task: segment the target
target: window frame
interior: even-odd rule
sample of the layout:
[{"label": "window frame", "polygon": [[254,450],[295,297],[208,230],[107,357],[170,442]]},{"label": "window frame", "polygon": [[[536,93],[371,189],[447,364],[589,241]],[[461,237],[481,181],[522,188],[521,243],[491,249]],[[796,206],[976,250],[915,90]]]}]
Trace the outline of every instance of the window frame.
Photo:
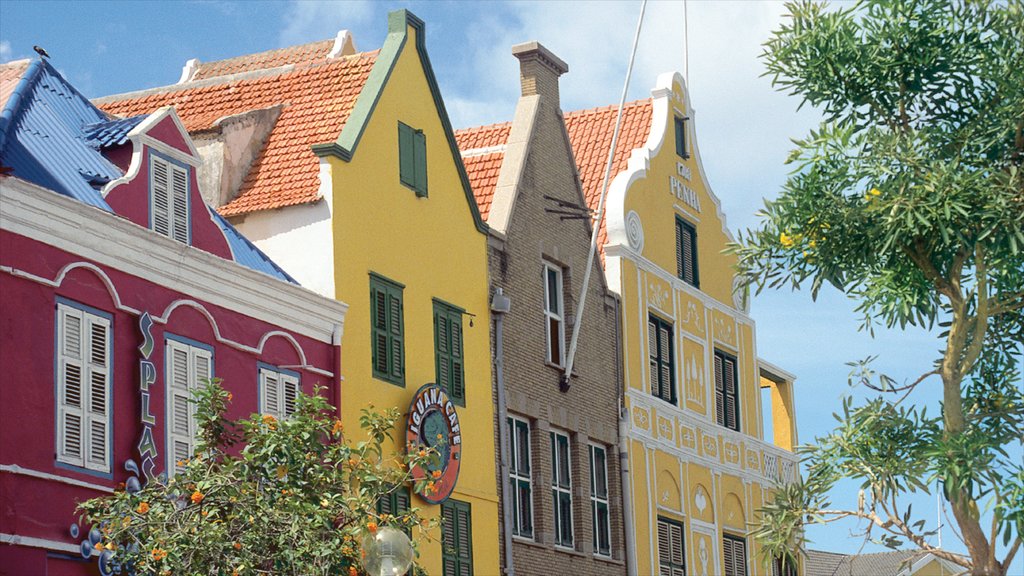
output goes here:
[{"label": "window frame", "polygon": [[[470,503],[449,498],[441,504],[442,526],[441,525],[442,570],[443,576],[459,576],[473,573],[472,526],[472,508]],[[458,520],[458,514],[464,514],[467,534],[465,539],[467,546],[464,555],[462,548],[457,546],[461,531]],[[445,524],[451,517],[454,524],[451,530],[456,541],[456,546],[450,546],[445,541]],[[453,563],[454,572],[449,570],[449,561]],[[455,554],[450,553],[450,550],[455,550]]]},{"label": "window frame", "polygon": [[[590,474],[590,494],[592,517],[593,552],[595,556],[606,558],[612,558],[611,526],[610,487],[608,472],[608,449],[603,445],[591,443],[588,450]],[[599,489],[595,454],[598,452],[604,453],[603,463],[604,493],[602,496]],[[600,531],[599,513],[603,504],[605,519],[604,529]],[[605,548],[601,548],[599,532],[603,532],[604,537],[607,544]]]},{"label": "window frame", "polygon": [[[433,302],[433,320],[435,371],[435,384],[444,388],[450,399],[456,404],[464,407],[466,403],[465,370],[464,339],[465,335],[462,322],[465,311],[461,308],[435,298]],[[446,369],[447,377],[442,376],[442,369]],[[441,350],[442,342],[448,350]],[[442,326],[445,332],[442,336]]]},{"label": "window frame", "polygon": [[[653,313],[649,313],[648,326],[648,345],[650,389],[653,396],[674,406],[678,406],[678,397],[675,382],[675,340],[674,327],[672,323]],[[668,356],[667,360],[663,358],[659,337],[662,329],[668,330],[668,343],[667,348]],[[664,393],[665,384],[662,380],[663,366],[668,368],[668,398]],[[652,332],[655,337],[652,342]]]},{"label": "window frame", "polygon": [[690,117],[674,115],[675,139],[675,148],[677,156],[684,159],[690,159],[689,146],[689,138],[687,138],[687,122]]},{"label": "window frame", "polygon": [[[658,548],[658,564],[659,576],[686,576],[685,539],[686,531],[682,521],[658,515],[656,523]],[[674,557],[672,545],[672,528],[677,528],[679,539],[678,557]],[[663,550],[661,530],[663,525],[667,528],[668,550]],[[667,555],[668,566],[663,565]]]},{"label": "window frame", "polygon": [[[571,550],[575,549],[572,473],[572,442],[568,432],[552,429],[550,433],[551,449],[551,487],[554,521],[554,544],[556,548]],[[565,438],[565,478],[562,477],[559,455],[559,438]],[[563,505],[567,501],[568,516],[563,517]],[[568,535],[564,533],[568,522]]]},{"label": "window frame", "polygon": [[[559,367],[563,366],[565,361],[565,309],[564,286],[565,271],[563,267],[546,260],[543,264],[544,299],[543,306],[544,311],[546,344],[545,354],[546,362]],[[558,358],[553,358],[552,326],[557,321],[557,348]],[[551,292],[552,284],[558,292],[553,303]],[[558,309],[552,311],[552,304],[556,304]],[[550,275],[554,274],[553,285]]]},{"label": "window frame", "polygon": [[426,146],[424,131],[399,121],[398,126],[399,172],[401,184],[413,190],[417,197],[424,198],[428,196]]},{"label": "window frame", "polygon": [[196,405],[191,396],[200,383],[196,374],[196,358],[205,357],[208,362],[208,380],[215,380],[215,350],[213,346],[184,337],[165,333],[164,355],[165,399],[165,422],[167,423],[164,442],[167,461],[165,470],[168,478],[176,474],[178,469],[174,444],[182,437],[181,433],[175,431],[175,405],[173,401],[174,392],[178,387],[174,385],[172,353],[175,348],[184,350],[187,355],[186,385],[188,392],[187,401],[188,413],[186,422],[188,430],[188,459],[193,454],[196,441],[196,426],[195,421]]},{"label": "window frame", "polygon": [[[149,148],[150,159],[149,164],[149,229],[161,235],[183,243],[191,246],[192,234],[191,201],[191,167],[166,155]],[[158,226],[158,211],[156,177],[157,164],[165,165],[167,173],[167,195],[166,230],[161,230]],[[184,179],[183,200],[177,197],[175,183],[179,177]],[[184,223],[178,228],[178,218],[184,218]],[[179,210],[179,200],[184,204]]]},{"label": "window frame", "polygon": [[[696,226],[676,213],[675,218],[677,277],[684,282],[696,288],[700,288],[698,253],[698,238]],[[690,238],[690,248],[687,252],[684,248],[684,238],[687,234]],[[689,259],[692,278],[687,278],[685,266]]]},{"label": "window frame", "polygon": [[[510,414],[507,419],[510,458],[509,467],[509,482],[511,490],[512,518],[512,537],[533,541],[534,537],[534,512],[532,482],[531,439],[532,434],[529,420]],[[527,524],[523,523],[523,508],[524,502],[528,513]],[[525,467],[520,465],[525,461]]]},{"label": "window frame", "polygon": [[[748,576],[749,572],[747,553],[746,538],[738,535],[723,531],[722,536],[723,562],[724,562],[723,569],[724,576]],[[735,554],[736,546],[739,546],[742,553],[742,570],[737,571],[735,564],[732,571],[730,573],[730,550]]]},{"label": "window frame", "polygon": [[[288,418],[295,412],[297,395],[301,390],[301,375],[297,372],[280,368],[261,362],[257,362],[259,414],[275,416],[278,420]],[[267,380],[270,375],[276,376],[275,388],[279,388],[275,392],[280,406],[276,409],[270,409],[267,403],[269,398]],[[294,391],[291,400],[291,411],[288,410],[288,392],[287,387],[290,382],[294,385]]]},{"label": "window frame", "polygon": [[[57,297],[55,306],[54,369],[54,402],[55,416],[54,427],[55,465],[111,479],[113,475],[113,435],[114,431],[113,414],[113,315],[69,299]],[[74,360],[78,360],[80,405],[76,408],[63,401],[66,394],[67,382],[65,366]],[[79,452],[77,456],[68,455],[65,449],[68,435],[65,418],[70,415],[77,415],[79,420]],[[68,316],[75,316],[79,322],[79,344],[75,359],[66,353],[66,320]],[[103,365],[93,361],[94,356],[92,348],[95,326],[103,326],[104,332]],[[94,390],[93,376],[100,369],[103,376],[103,412],[95,413],[93,398]],[[92,453],[95,422],[103,425],[103,456],[100,460]]]},{"label": "window frame", "polygon": [[[371,271],[370,275],[371,371],[373,377],[404,388],[405,382],[404,305],[404,285],[403,285]],[[384,327],[378,326],[378,293],[383,294],[387,308],[384,313]],[[379,370],[380,337],[385,347],[384,370]],[[397,319],[391,306],[392,299],[397,299]],[[397,344],[398,364],[394,364]]]},{"label": "window frame", "polygon": [[[740,391],[740,384],[738,368],[738,361],[736,356],[716,348],[713,353],[713,370],[715,402],[715,423],[731,430],[738,432],[743,428],[741,424]],[[732,366],[731,372],[733,385],[733,392],[729,394],[725,378],[728,373],[726,369],[727,364]],[[732,416],[735,426],[730,426],[728,421],[730,414],[728,403],[730,396],[733,402]]]}]

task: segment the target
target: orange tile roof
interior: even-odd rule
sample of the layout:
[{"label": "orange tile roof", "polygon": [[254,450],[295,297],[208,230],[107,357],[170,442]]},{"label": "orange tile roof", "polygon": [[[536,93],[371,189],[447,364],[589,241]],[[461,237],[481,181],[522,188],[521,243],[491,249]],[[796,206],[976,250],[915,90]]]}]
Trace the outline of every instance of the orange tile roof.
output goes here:
[{"label": "orange tile roof", "polygon": [[[608,154],[614,130],[618,106],[609,106],[565,113],[564,117],[586,200],[591,210],[597,210]],[[481,150],[506,144],[511,128],[510,122],[459,130],[455,133],[457,142],[464,155],[463,159],[482,217],[487,220],[503,153],[480,154]],[[644,144],[650,131],[653,106],[650,99],[625,103],[620,133],[613,161],[612,178],[626,168],[630,153]],[[603,247],[607,240],[606,224],[603,219],[599,236],[599,246]]]},{"label": "orange tile roof", "polygon": [[23,75],[31,63],[31,59],[24,59],[5,63],[0,66],[0,110],[3,109],[11,95],[14,91]]},{"label": "orange tile roof", "polygon": [[193,81],[239,73],[272,68],[290,64],[305,64],[325,61],[327,55],[333,46],[334,40],[326,40],[306,44],[273,50],[205,63],[201,62],[192,79]]},{"label": "orange tile roof", "polygon": [[[261,152],[250,169],[235,199],[217,210],[225,217],[313,202],[319,199],[319,161],[310,146],[336,140],[345,124],[375,62],[378,51],[300,65],[293,70],[257,72],[219,82],[215,79],[169,86],[161,89],[103,99],[96,103],[109,113],[124,117],[149,113],[162,106],[173,105],[189,133],[212,129],[216,120],[231,115],[282,105],[282,111]],[[269,60],[258,58],[254,62],[262,63]]]},{"label": "orange tile roof", "polygon": [[463,160],[478,207],[482,218],[486,221],[489,215],[489,211],[504,155],[503,151],[464,157]]}]

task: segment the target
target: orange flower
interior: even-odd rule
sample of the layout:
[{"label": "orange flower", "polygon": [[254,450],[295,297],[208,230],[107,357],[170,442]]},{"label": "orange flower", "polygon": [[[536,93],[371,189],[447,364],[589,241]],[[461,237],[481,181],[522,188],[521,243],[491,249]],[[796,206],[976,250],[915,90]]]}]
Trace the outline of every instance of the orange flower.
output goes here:
[{"label": "orange flower", "polygon": [[378,528],[378,526],[376,522],[368,522],[367,527],[368,531],[372,534],[376,532]]},{"label": "orange flower", "polygon": [[243,547],[242,546],[239,542],[234,542],[233,545],[232,545],[235,550],[239,550]]},{"label": "orange flower", "polygon": [[438,433],[436,436],[437,441],[438,440],[442,440],[443,438],[442,434]]},{"label": "orange flower", "polygon": [[233,400],[233,394],[229,392],[227,395],[227,399],[229,402]]},{"label": "orange flower", "polygon": [[435,479],[439,479],[441,477],[442,473],[440,470],[434,470],[432,473],[432,477]]},{"label": "orange flower", "polygon": [[199,504],[206,497],[203,493],[198,490],[195,490],[190,497],[193,504]]},{"label": "orange flower", "polygon": [[267,425],[270,430],[276,430],[276,419],[274,416],[267,414],[262,417],[263,423]]},{"label": "orange flower", "polygon": [[418,451],[419,458],[420,457],[425,457],[426,455],[426,451],[422,449]]},{"label": "orange flower", "polygon": [[102,542],[97,542],[94,546],[94,548],[98,551],[102,551],[104,550],[104,546]]},{"label": "orange flower", "polygon": [[348,572],[349,576],[358,576],[358,572],[356,568],[354,566],[350,566]]},{"label": "orange flower", "polygon": [[428,490],[432,493],[437,491],[434,481],[429,481],[426,486]]},{"label": "orange flower", "polygon": [[154,548],[151,553],[152,556],[155,561],[161,561],[167,557],[167,552],[164,550],[158,548]]},{"label": "orange flower", "polygon": [[358,461],[354,458],[350,458],[348,461],[348,463],[350,467],[354,467],[357,465]]},{"label": "orange flower", "polygon": [[149,504],[146,502],[141,502],[137,508],[136,507],[136,512],[139,514],[144,514],[148,512],[150,508]]},{"label": "orange flower", "polygon": [[343,432],[343,423],[339,420],[335,420],[332,429],[332,433],[337,436]]}]

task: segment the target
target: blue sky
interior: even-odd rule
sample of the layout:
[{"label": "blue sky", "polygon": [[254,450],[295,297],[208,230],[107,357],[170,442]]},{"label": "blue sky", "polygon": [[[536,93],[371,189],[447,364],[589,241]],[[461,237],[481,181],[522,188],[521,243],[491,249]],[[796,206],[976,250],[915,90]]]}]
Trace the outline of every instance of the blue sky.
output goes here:
[{"label": "blue sky", "polygon": [[[213,60],[334,37],[339,29],[350,29],[360,50],[378,49],[386,33],[386,12],[406,6],[426,21],[429,54],[455,128],[510,120],[519,90],[517,62],[509,49],[515,43],[538,39],[570,65],[561,82],[562,108],[570,110],[618,103],[639,8],[639,2],[562,3],[450,2],[419,3],[218,1],[104,2],[0,1],[0,61],[34,56],[32,45],[39,44],[51,54],[53,63],[87,96],[95,97],[175,83],[187,59]],[[774,198],[785,179],[789,139],[803,136],[819,119],[812,109],[797,110],[799,101],[773,91],[758,58],[762,44],[782,20],[783,6],[777,2],[689,2],[689,80],[698,140],[708,177],[734,232],[753,226],[764,198]],[[754,299],[752,313],[758,325],[758,355],[797,375],[797,410],[800,439],[807,442],[831,429],[843,395],[861,393],[846,386],[847,362],[878,354],[876,366],[898,380],[913,379],[928,370],[941,345],[934,336],[920,331],[877,331],[874,339],[859,330],[851,302],[827,288],[814,303],[807,292],[768,292]],[[684,69],[683,3],[653,2],[647,8],[629,99],[647,97],[659,72]],[[854,553],[861,541],[849,537],[853,523],[810,529],[815,548]],[[935,497],[914,499],[914,508],[934,526]],[[918,400],[937,406],[938,382],[919,386]],[[835,492],[835,503],[849,505],[857,494],[852,482]],[[948,548],[964,549],[947,529],[943,542]]]}]

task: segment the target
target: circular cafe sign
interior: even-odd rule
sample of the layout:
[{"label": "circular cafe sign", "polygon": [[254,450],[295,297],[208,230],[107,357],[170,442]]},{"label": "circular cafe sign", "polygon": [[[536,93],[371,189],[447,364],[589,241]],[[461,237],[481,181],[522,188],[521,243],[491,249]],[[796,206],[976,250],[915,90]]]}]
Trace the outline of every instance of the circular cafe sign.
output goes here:
[{"label": "circular cafe sign", "polygon": [[432,458],[428,464],[413,468],[412,475],[414,482],[423,479],[429,480],[427,486],[419,495],[427,501],[435,505],[444,501],[451,495],[457,481],[460,467],[462,443],[460,426],[455,406],[442,388],[433,384],[426,384],[419,389],[414,396],[409,409],[406,433],[406,443],[409,450],[419,450],[421,446],[436,449],[440,457]]}]

